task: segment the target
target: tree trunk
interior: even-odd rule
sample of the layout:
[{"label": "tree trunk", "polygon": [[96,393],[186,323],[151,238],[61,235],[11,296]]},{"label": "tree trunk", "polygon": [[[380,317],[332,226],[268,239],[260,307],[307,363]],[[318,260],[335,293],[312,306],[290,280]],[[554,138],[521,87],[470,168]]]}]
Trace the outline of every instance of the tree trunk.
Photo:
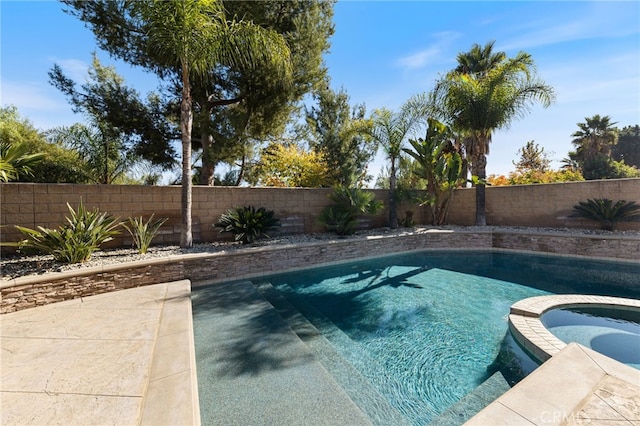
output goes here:
[{"label": "tree trunk", "polygon": [[439,221],[438,225],[444,225],[447,223],[449,207],[451,201],[453,197],[453,190],[449,190],[445,195],[445,198],[442,203],[440,208]]},{"label": "tree trunk", "polygon": [[397,217],[395,193],[396,187],[396,163],[395,159],[392,159],[391,162],[389,182],[390,186],[389,193],[389,225],[391,229],[396,229],[398,226],[398,221]]},{"label": "tree trunk", "polygon": [[104,168],[104,175],[102,183],[105,184],[109,184],[109,176],[108,163],[109,155],[108,142],[105,140],[103,135],[104,151],[104,163],[105,161]]},{"label": "tree trunk", "polygon": [[237,179],[235,183],[235,186],[240,186],[241,183],[244,176],[246,164],[246,154],[243,154],[241,161],[240,170]]},{"label": "tree trunk", "polygon": [[201,185],[214,186],[214,173],[215,165],[212,160],[212,149],[214,141],[213,137],[207,130],[203,131],[201,136],[202,154],[201,173],[199,178],[199,182]]},{"label": "tree trunk", "polygon": [[183,63],[182,70],[182,86],[181,119],[180,125],[181,129],[182,153],[182,180],[181,203],[181,233],[180,246],[184,248],[191,247],[193,243],[192,236],[192,219],[191,215],[192,203],[192,184],[191,161],[191,136],[193,115],[192,114],[192,103],[189,78],[189,68]]},{"label": "tree trunk", "polygon": [[478,183],[475,188],[476,194],[476,213],[475,226],[486,226],[486,194],[485,190],[486,170],[486,164],[487,162],[485,153],[481,153],[474,157],[473,165],[474,173],[478,178]]}]

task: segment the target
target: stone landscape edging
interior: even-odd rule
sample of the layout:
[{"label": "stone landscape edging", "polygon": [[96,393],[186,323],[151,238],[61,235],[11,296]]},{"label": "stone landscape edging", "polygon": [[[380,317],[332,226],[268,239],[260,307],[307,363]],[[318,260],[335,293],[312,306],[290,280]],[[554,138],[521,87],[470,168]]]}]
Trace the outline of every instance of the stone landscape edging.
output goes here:
[{"label": "stone landscape edging", "polygon": [[130,262],[6,280],[0,283],[0,313],[7,313],[66,300],[129,288],[187,279],[196,285],[203,282],[210,283],[249,278],[288,271],[406,252],[430,249],[454,249],[523,251],[636,262],[640,259],[640,237],[565,234],[554,232],[512,231],[500,231],[430,230],[425,232],[402,235],[385,235],[305,243],[243,248],[229,252],[183,254]]}]

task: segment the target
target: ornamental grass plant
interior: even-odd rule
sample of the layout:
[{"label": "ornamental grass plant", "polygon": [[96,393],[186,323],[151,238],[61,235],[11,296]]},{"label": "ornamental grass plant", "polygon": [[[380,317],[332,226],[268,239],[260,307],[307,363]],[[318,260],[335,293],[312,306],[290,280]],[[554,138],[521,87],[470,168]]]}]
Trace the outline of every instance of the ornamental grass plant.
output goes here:
[{"label": "ornamental grass plant", "polygon": [[132,238],[134,247],[137,249],[139,254],[146,254],[153,239],[157,234],[160,228],[169,218],[154,220],[154,215],[153,213],[145,223],[143,216],[132,218],[130,216],[128,224],[123,222],[122,226],[128,231]]}]

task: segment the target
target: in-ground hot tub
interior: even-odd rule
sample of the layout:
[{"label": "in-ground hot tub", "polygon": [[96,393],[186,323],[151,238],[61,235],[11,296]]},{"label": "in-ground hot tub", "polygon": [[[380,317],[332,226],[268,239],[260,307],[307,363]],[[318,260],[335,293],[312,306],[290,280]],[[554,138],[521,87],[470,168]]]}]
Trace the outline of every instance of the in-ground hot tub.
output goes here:
[{"label": "in-ground hot tub", "polygon": [[516,340],[532,355],[540,361],[545,361],[560,351],[570,342],[576,342],[628,365],[640,369],[640,300],[602,296],[580,295],[551,295],[524,299],[512,305],[509,320],[510,329]]},{"label": "in-ground hot tub", "polygon": [[637,369],[640,369],[640,310],[633,310],[626,307],[602,307],[585,305],[580,307],[570,308],[551,309],[541,316],[541,322],[550,332],[565,343],[576,342]]}]

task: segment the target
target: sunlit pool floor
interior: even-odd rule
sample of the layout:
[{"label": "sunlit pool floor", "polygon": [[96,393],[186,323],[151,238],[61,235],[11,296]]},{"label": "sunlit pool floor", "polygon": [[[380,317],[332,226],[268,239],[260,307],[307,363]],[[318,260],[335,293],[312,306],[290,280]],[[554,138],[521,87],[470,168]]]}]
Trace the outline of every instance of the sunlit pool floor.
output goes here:
[{"label": "sunlit pool floor", "polygon": [[[218,349],[196,348],[200,389],[200,405],[203,424],[214,418],[225,424],[263,424],[269,420],[277,420],[279,424],[295,424],[301,419],[312,420],[314,424],[342,424],[337,416],[347,416],[349,424],[377,424],[381,419],[373,419],[364,414],[337,382],[319,363],[313,348],[303,344],[298,334],[305,333],[303,324],[295,333],[289,323],[284,323],[281,315],[255,288],[250,282],[236,283],[231,287],[227,284],[216,288],[218,303],[211,313],[224,321],[220,327],[214,327],[207,330],[213,346],[218,345]],[[640,420],[640,372],[575,344],[571,344],[562,352],[495,401],[471,420],[469,424],[496,424],[497,419],[508,419],[510,424],[585,424],[592,420],[593,425],[604,419],[616,419],[621,424],[638,424]],[[217,360],[212,367],[203,367],[200,361],[203,356],[213,357]],[[203,391],[202,380],[212,380],[217,384],[214,390]],[[560,390],[564,396],[548,399]],[[195,315],[194,322],[209,320]],[[327,404],[317,403],[327,397]],[[314,372],[310,375],[305,370],[309,368]],[[583,374],[590,379],[583,381]],[[396,413],[388,412],[392,418]]]}]

